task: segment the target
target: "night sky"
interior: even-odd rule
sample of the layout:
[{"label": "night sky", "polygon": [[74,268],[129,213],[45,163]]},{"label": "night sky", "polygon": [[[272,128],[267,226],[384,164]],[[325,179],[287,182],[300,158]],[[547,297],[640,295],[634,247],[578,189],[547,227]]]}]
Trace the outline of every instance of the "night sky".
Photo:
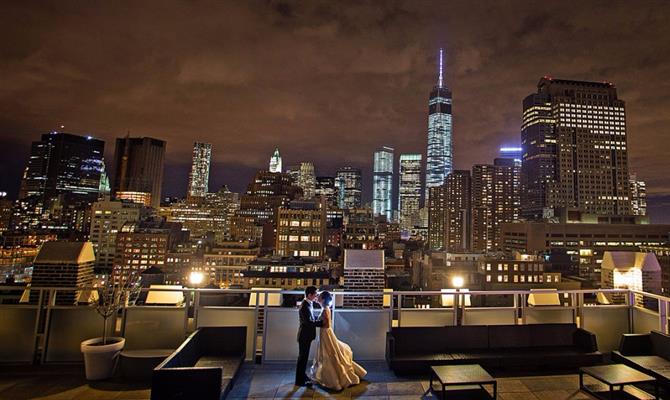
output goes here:
[{"label": "night sky", "polygon": [[670,3],[646,1],[525,1],[423,1],[393,2],[170,1],[104,1],[3,2],[0,23],[0,188],[15,196],[31,142],[64,124],[64,131],[106,139],[107,159],[111,159],[115,136],[153,136],[168,141],[165,195],[184,195],[193,140],[213,143],[212,190],[226,183],[234,190],[242,191],[256,170],[266,168],[274,146],[279,144],[285,166],[303,161],[313,161],[318,175],[331,175],[338,166],[349,164],[363,168],[368,201],[371,190],[372,151],[387,144],[400,152],[426,152],[427,98],[437,78],[436,57],[440,46],[446,48],[446,83],[453,91],[455,167],[468,170],[475,163],[491,163],[500,145],[520,142],[521,99],[535,91],[540,76],[614,82],[627,106],[630,169],[647,182],[653,222],[670,222],[669,128],[670,124]]}]

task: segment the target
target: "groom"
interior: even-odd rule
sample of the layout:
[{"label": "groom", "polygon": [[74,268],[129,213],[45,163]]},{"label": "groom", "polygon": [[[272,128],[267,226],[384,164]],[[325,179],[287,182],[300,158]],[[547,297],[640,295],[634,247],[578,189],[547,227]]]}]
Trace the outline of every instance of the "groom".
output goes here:
[{"label": "groom", "polygon": [[315,300],[317,296],[317,288],[313,286],[308,286],[305,290],[305,299],[302,301],[299,312],[299,328],[297,338],[299,346],[299,354],[297,362],[295,384],[297,386],[305,386],[311,384],[305,372],[307,365],[311,343],[316,338],[316,327],[321,327],[323,322],[317,321],[314,317],[312,304]]}]

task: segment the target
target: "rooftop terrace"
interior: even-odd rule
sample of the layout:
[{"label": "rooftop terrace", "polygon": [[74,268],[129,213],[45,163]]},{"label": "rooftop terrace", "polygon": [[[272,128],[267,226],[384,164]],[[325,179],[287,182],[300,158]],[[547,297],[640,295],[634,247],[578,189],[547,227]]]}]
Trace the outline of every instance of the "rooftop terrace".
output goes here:
[{"label": "rooftop terrace", "polygon": [[[185,289],[177,293],[184,301],[171,305],[131,305],[121,310],[110,333],[125,336],[127,349],[176,348],[195,328],[209,326],[247,326],[247,360],[240,376],[228,398],[435,398],[435,394],[428,392],[427,378],[409,379],[396,377],[385,364],[385,334],[393,326],[491,325],[572,322],[596,334],[600,351],[606,353],[616,349],[622,333],[646,333],[652,330],[668,331],[668,297],[629,290],[592,290],[546,292],[552,305],[536,305],[546,300],[533,291],[458,292],[384,292],[384,302],[379,308],[349,309],[341,307],[343,296],[382,296],[379,292],[336,293],[333,326],[338,337],[351,345],[355,356],[370,372],[364,383],[339,393],[330,393],[319,388],[296,388],[292,385],[294,362],[297,356],[295,341],[297,326],[297,308],[278,306],[291,296],[299,296],[301,292],[203,289]],[[79,342],[101,335],[102,321],[90,305],[64,306],[53,303],[56,292],[72,289],[50,288],[39,290],[39,304],[0,304],[0,399],[50,398],[57,399],[149,399],[149,384],[116,378],[105,382],[87,382],[84,377]],[[558,376],[551,371],[544,371],[542,376],[527,372],[495,375],[499,380],[499,399],[590,399],[589,395],[579,392],[576,372]],[[218,301],[229,296],[247,298],[243,306],[225,306],[212,304],[240,304],[239,301]],[[5,300],[17,287],[0,287]],[[432,297],[432,308],[420,308],[411,304],[428,304]],[[474,398],[468,393],[463,398]]]},{"label": "rooftop terrace", "polygon": [[[383,362],[362,362],[369,374],[360,385],[335,393],[316,386],[312,388],[296,387],[292,383],[295,365],[286,363],[259,365],[246,362],[237,382],[228,396],[229,399],[359,399],[363,400],[398,399],[440,399],[439,388],[435,385],[435,391],[428,391],[428,381],[424,379],[405,379],[396,377]],[[0,367],[0,399],[83,399],[145,400],[150,398],[150,385],[146,383],[133,383],[118,379],[93,383],[85,381],[81,366],[50,366],[12,368]],[[574,374],[513,377],[498,377],[498,398],[502,400],[563,400],[594,399],[594,397],[579,391],[578,375]],[[451,399],[474,399],[487,397],[472,390],[450,390],[447,397]],[[644,392],[633,388],[626,388],[628,392],[641,399],[652,398]],[[606,389],[595,381],[587,379],[586,384],[599,390]]]}]

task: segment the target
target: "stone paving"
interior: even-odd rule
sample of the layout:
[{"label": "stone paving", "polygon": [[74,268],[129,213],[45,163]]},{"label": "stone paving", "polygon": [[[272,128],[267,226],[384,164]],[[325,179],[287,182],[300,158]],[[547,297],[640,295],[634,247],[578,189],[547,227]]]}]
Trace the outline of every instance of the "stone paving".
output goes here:
[{"label": "stone paving", "polygon": [[[235,385],[227,399],[359,399],[363,400],[392,399],[440,399],[439,387],[435,386],[436,391],[429,391],[427,379],[405,379],[396,377],[383,362],[362,362],[369,373],[362,384],[334,393],[317,386],[310,388],[293,386],[293,364],[269,364],[263,365],[245,364]],[[130,400],[150,399],[150,385],[146,383],[125,381],[118,378],[103,382],[86,382],[81,365],[60,366],[49,366],[0,367],[0,400],[41,399],[75,399],[90,400],[107,399]],[[574,374],[562,375],[526,376],[496,376],[498,383],[498,398],[504,400],[542,400],[593,399],[593,397],[579,391],[578,375]],[[489,397],[480,390],[456,390],[447,392],[447,399],[483,399]],[[628,391],[643,399],[653,398],[631,387]],[[595,387],[596,382],[587,377],[586,383]],[[629,395],[622,398],[634,398]]]}]

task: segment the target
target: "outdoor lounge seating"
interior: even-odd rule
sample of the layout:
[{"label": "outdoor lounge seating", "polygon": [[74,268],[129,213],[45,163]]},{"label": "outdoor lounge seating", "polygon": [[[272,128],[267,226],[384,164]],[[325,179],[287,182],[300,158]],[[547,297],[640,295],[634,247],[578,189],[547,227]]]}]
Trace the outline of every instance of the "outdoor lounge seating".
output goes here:
[{"label": "outdoor lounge seating", "polygon": [[670,390],[670,336],[653,330],[650,334],[624,334],[620,342],[619,351],[612,351],[612,360],[629,366],[654,377],[658,380],[659,384],[667,390]]},{"label": "outdoor lounge seating", "polygon": [[245,359],[246,337],[246,327],[205,327],[197,330],[173,353],[162,363],[153,370],[151,400],[161,399],[180,400],[192,399],[215,400],[223,399],[230,390]]},{"label": "outdoor lounge seating", "polygon": [[430,365],[478,364],[485,368],[494,369],[520,367],[524,369],[539,367],[557,369],[574,368],[602,363],[602,354],[598,350],[595,335],[583,329],[577,328],[575,324],[538,324],[532,325],[449,326],[445,327],[409,327],[393,328],[387,335],[387,346],[386,355],[389,366],[397,374],[429,374]]}]

